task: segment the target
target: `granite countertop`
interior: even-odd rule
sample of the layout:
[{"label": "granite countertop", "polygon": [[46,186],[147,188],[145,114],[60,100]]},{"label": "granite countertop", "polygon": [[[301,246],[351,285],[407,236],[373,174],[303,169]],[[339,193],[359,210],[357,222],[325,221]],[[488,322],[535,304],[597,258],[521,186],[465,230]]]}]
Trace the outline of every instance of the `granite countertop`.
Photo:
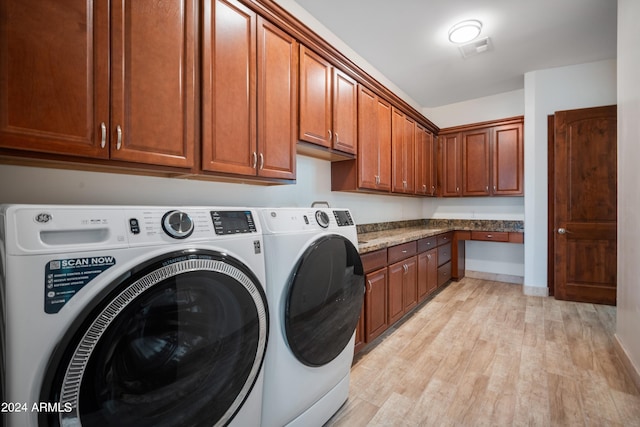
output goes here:
[{"label": "granite countertop", "polygon": [[359,243],[358,247],[361,254],[420,239],[433,236],[450,231],[460,230],[467,231],[489,231],[524,232],[524,222],[515,220],[464,220],[431,219],[427,220],[417,220],[386,223],[366,224],[357,226]]}]

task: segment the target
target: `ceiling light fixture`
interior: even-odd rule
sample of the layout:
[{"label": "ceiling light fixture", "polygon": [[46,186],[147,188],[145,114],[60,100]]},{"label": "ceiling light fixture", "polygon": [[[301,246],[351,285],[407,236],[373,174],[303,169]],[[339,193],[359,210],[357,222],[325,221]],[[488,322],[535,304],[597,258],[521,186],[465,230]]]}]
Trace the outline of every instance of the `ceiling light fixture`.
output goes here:
[{"label": "ceiling light fixture", "polygon": [[482,27],[482,23],[477,20],[466,20],[456,24],[449,30],[448,35],[449,41],[457,44],[470,42],[480,35]]}]

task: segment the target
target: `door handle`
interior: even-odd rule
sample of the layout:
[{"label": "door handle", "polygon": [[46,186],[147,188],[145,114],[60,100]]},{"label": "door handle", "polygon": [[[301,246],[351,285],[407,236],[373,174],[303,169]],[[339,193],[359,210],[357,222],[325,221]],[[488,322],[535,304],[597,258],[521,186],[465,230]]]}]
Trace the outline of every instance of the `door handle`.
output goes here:
[{"label": "door handle", "polygon": [[558,228],[557,233],[563,235],[567,233],[571,233],[569,231],[564,228]]}]

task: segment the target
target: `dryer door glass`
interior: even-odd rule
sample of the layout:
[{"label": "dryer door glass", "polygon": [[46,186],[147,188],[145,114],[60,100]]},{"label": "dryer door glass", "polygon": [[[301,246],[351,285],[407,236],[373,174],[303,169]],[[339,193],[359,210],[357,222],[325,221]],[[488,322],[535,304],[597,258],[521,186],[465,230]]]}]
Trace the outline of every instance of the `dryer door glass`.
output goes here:
[{"label": "dryer door glass", "polygon": [[256,381],[266,349],[267,325],[267,312],[265,296],[255,276],[243,265],[218,254],[201,254],[164,259],[129,280],[88,322],[88,326],[80,331],[82,335],[65,365],[58,398],[63,408],[72,408],[59,416],[61,425],[79,423],[83,425],[154,426],[214,425],[227,423],[239,408]]},{"label": "dryer door glass", "polygon": [[288,343],[292,351],[301,362],[309,366],[322,366],[336,358],[347,346],[355,330],[363,304],[364,278],[361,260],[356,248],[349,240],[341,236],[334,235],[321,238],[308,247],[296,265],[290,279],[285,315],[285,326]]}]

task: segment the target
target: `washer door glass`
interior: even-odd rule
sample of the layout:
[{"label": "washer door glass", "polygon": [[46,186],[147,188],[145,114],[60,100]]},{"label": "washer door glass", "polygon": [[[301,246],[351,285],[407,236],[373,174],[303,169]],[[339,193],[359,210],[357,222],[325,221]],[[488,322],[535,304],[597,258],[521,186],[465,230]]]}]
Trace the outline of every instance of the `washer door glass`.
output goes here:
[{"label": "washer door glass", "polygon": [[357,250],[351,242],[342,236],[332,235],[321,238],[308,247],[296,265],[290,278],[285,314],[285,326],[288,343],[292,351],[301,362],[309,366],[322,366],[336,358],[348,344],[356,328],[363,303],[364,285],[364,278],[361,260]]},{"label": "washer door glass", "polygon": [[263,361],[266,344],[268,322],[265,296],[257,279],[245,266],[222,255],[201,252],[197,255],[183,255],[156,263],[142,275],[137,275],[90,320],[64,369],[58,398],[63,409],[59,420],[62,425],[172,426],[225,424],[233,417],[254,385]]}]

